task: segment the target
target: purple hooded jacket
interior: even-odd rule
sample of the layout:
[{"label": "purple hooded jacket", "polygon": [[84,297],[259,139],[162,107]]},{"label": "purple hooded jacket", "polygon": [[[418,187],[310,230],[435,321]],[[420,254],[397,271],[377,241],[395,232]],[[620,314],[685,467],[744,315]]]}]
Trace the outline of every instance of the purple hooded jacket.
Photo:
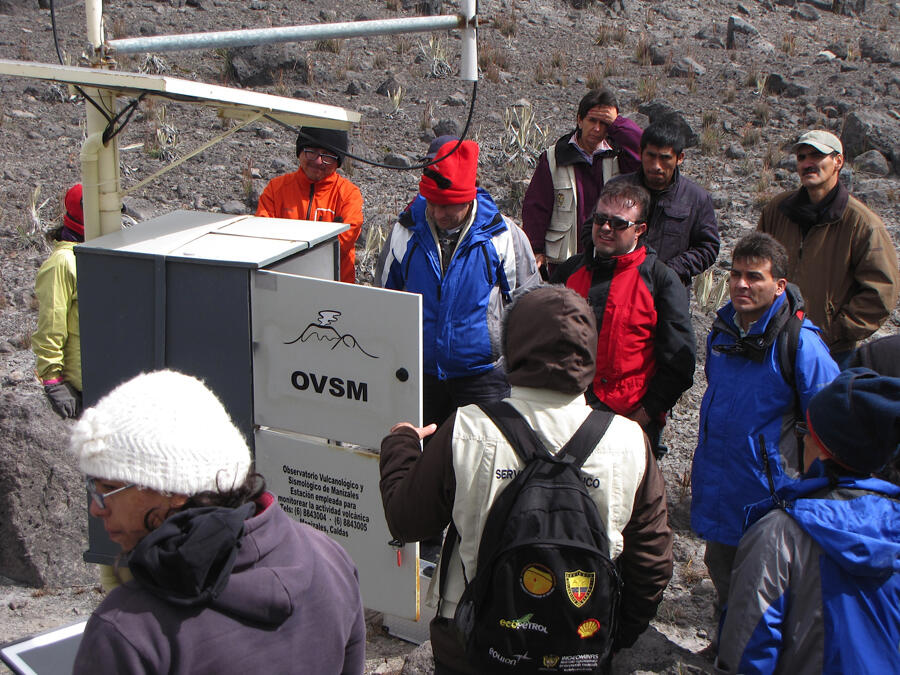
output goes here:
[{"label": "purple hooded jacket", "polygon": [[[267,492],[256,505],[263,510],[244,521],[231,574],[226,573],[224,588],[211,600],[195,603],[181,598],[167,599],[159,586],[152,592],[133,580],[113,590],[89,619],[75,662],[74,675],[105,673],[125,674],[154,673],[225,675],[256,672],[360,675],[364,671],[366,630],[355,565],[339,545],[309,526],[291,520]],[[198,577],[195,557],[185,556],[179,564],[166,549],[155,558],[165,562],[166,569],[150,570],[163,579]]]}]

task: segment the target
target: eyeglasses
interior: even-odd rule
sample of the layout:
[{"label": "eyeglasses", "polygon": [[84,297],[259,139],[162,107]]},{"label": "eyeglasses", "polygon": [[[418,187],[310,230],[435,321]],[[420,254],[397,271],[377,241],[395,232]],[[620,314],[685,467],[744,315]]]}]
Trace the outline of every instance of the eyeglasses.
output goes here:
[{"label": "eyeglasses", "polygon": [[323,165],[329,166],[336,164],[339,159],[337,155],[332,154],[310,149],[304,149],[303,152],[306,157],[309,161],[314,161],[317,159],[321,159]]},{"label": "eyeglasses", "polygon": [[136,486],[136,483],[130,483],[120,488],[114,489],[108,492],[102,493],[97,490],[95,478],[86,478],[85,483],[87,491],[95,504],[102,510],[106,509],[105,499],[115,494]]},{"label": "eyeglasses", "polygon": [[622,231],[638,224],[637,221],[631,221],[612,216],[601,212],[597,212],[591,215],[590,223],[600,226],[604,224],[608,224],[612,230],[618,231]]}]

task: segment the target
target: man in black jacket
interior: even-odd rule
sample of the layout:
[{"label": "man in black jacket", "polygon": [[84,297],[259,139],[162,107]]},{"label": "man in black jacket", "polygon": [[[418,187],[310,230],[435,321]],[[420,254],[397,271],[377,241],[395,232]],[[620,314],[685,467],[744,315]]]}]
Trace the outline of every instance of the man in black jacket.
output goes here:
[{"label": "man in black jacket", "polygon": [[685,141],[683,130],[672,119],[663,119],[652,124],[643,132],[640,145],[642,167],[635,172],[613,179],[641,186],[648,190],[650,197],[646,231],[640,241],[655,251],[659,259],[675,271],[685,286],[690,284],[692,277],[702,272],[715,262],[720,244],[715,213],[709,193],[697,184],[679,173],[683,162]]}]

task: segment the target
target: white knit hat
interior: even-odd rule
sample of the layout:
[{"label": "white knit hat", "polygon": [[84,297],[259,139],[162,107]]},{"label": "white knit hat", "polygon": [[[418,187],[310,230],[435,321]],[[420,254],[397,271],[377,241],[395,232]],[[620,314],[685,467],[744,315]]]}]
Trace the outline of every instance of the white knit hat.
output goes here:
[{"label": "white knit hat", "polygon": [[163,370],[139,375],[117,387],[84,413],[73,429],[69,450],[79,459],[81,471],[90,476],[131,483],[161,491],[190,495],[205,491],[227,491],[242,485],[248,473],[251,461],[250,452],[243,436],[235,426],[218,398],[198,379],[170,370]]}]

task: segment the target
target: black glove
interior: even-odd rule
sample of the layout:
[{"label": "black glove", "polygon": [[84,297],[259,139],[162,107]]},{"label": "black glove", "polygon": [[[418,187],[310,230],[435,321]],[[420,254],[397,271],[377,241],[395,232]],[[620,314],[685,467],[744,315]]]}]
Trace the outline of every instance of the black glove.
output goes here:
[{"label": "black glove", "polygon": [[66,381],[61,381],[56,383],[44,385],[44,390],[49,400],[54,411],[64,419],[77,417],[80,413],[81,405],[81,398],[80,393]]}]

